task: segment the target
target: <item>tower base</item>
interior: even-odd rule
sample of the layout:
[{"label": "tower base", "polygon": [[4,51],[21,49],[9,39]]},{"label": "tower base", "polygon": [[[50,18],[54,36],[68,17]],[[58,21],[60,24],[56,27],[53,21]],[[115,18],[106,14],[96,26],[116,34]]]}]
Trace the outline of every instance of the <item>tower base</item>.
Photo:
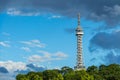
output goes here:
[{"label": "tower base", "polygon": [[86,70],[85,66],[75,66],[74,69],[75,71],[82,70]]}]

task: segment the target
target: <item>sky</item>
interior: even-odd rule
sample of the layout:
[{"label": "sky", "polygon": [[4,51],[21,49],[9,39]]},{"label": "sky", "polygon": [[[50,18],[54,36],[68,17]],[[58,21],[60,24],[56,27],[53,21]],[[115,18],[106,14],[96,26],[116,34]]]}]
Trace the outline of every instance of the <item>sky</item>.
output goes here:
[{"label": "sky", "polygon": [[13,73],[18,70],[26,70],[28,64],[33,64],[37,66],[46,67],[47,69],[60,68],[64,66],[68,66],[73,68],[76,64],[77,46],[76,39],[75,30],[77,26],[77,15],[79,12],[81,16],[80,20],[81,22],[81,26],[84,32],[83,39],[82,38],[83,44],[83,57],[84,65],[87,67],[93,65],[99,66],[99,65],[103,64],[107,65],[110,64],[115,63],[119,64],[120,62],[119,60],[120,56],[120,1],[118,0],[0,0],[0,67],[3,67],[8,70],[9,73]]}]

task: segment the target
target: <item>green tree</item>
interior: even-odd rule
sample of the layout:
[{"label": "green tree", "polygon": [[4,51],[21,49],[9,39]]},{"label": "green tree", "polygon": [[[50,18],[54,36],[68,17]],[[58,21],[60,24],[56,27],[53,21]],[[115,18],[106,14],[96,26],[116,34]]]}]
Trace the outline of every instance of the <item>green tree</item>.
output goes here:
[{"label": "green tree", "polygon": [[87,68],[87,72],[90,74],[97,74],[98,72],[98,68],[97,67],[93,65],[94,66],[91,66]]},{"label": "green tree", "polygon": [[82,70],[78,71],[73,71],[69,73],[66,73],[64,76],[64,80],[94,80],[93,76],[88,74],[86,71]]},{"label": "green tree", "polygon": [[40,76],[36,74],[37,75],[34,75],[32,80],[42,80],[44,79]]},{"label": "green tree", "polygon": [[94,80],[103,80],[103,78],[99,75],[99,71],[98,67],[93,65],[93,66],[88,67],[87,69],[87,73],[89,73],[89,74],[94,76]]},{"label": "green tree", "polygon": [[99,66],[99,71],[105,70],[107,67],[107,66],[103,64]]},{"label": "green tree", "polygon": [[43,80],[63,80],[63,78],[61,74],[59,73],[57,72],[59,71],[53,70],[47,70],[43,72]]},{"label": "green tree", "polygon": [[99,72],[102,77],[106,80],[120,80],[120,65],[116,64],[111,64],[107,66],[106,67],[104,66],[103,65]]},{"label": "green tree", "polygon": [[33,78],[35,74],[35,72],[29,72],[27,75],[29,79],[29,80],[33,80]]},{"label": "green tree", "polygon": [[116,64],[109,64],[111,65],[107,66],[107,72],[106,70],[107,74],[105,74],[106,76],[104,77],[108,80],[119,80],[120,78],[120,65]]},{"label": "green tree", "polygon": [[73,71],[70,72],[63,75],[64,79],[65,80],[75,80],[75,72]]},{"label": "green tree", "polygon": [[29,79],[26,75],[20,74],[19,73],[16,77],[16,80],[29,80]]},{"label": "green tree", "polygon": [[16,80],[120,80],[120,65],[116,64],[111,64],[107,66],[105,65],[100,65],[99,68],[95,66],[92,66],[88,67],[86,71],[84,70],[75,71],[71,68],[66,66],[61,68],[61,70],[53,69],[55,70],[48,70],[41,72],[30,72],[27,74],[19,74],[16,76]]},{"label": "green tree", "polygon": [[42,72],[29,72],[27,75],[29,79],[30,80],[43,80],[43,76]]},{"label": "green tree", "polygon": [[94,80],[93,76],[88,74],[85,70],[81,70],[79,71],[75,71],[75,80]]},{"label": "green tree", "polygon": [[67,66],[65,66],[61,68],[61,73],[64,75],[65,74],[73,71],[73,69]]}]

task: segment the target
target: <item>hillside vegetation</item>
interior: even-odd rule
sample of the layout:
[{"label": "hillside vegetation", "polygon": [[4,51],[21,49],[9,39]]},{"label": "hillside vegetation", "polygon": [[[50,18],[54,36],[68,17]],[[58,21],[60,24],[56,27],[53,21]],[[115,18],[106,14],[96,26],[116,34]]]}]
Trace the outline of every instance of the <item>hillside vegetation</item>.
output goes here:
[{"label": "hillside vegetation", "polygon": [[46,70],[42,72],[30,72],[27,74],[19,74],[16,76],[16,80],[120,80],[120,65],[118,64],[111,64],[107,66],[105,65],[100,65],[99,67],[95,66],[94,65],[87,68],[85,72],[85,70],[75,71],[71,68],[66,66],[61,68],[61,70],[56,69],[50,70]]}]

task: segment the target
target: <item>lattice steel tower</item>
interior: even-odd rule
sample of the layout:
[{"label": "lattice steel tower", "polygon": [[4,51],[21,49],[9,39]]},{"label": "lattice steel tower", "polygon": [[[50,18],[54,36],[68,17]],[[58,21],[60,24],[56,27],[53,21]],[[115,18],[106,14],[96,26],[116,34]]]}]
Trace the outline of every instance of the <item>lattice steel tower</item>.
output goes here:
[{"label": "lattice steel tower", "polygon": [[73,68],[76,70],[83,70],[84,69],[85,71],[85,67],[83,62],[82,53],[82,38],[83,34],[84,34],[82,29],[80,25],[80,14],[78,14],[78,25],[76,30],[77,42],[77,63],[75,67]]}]

